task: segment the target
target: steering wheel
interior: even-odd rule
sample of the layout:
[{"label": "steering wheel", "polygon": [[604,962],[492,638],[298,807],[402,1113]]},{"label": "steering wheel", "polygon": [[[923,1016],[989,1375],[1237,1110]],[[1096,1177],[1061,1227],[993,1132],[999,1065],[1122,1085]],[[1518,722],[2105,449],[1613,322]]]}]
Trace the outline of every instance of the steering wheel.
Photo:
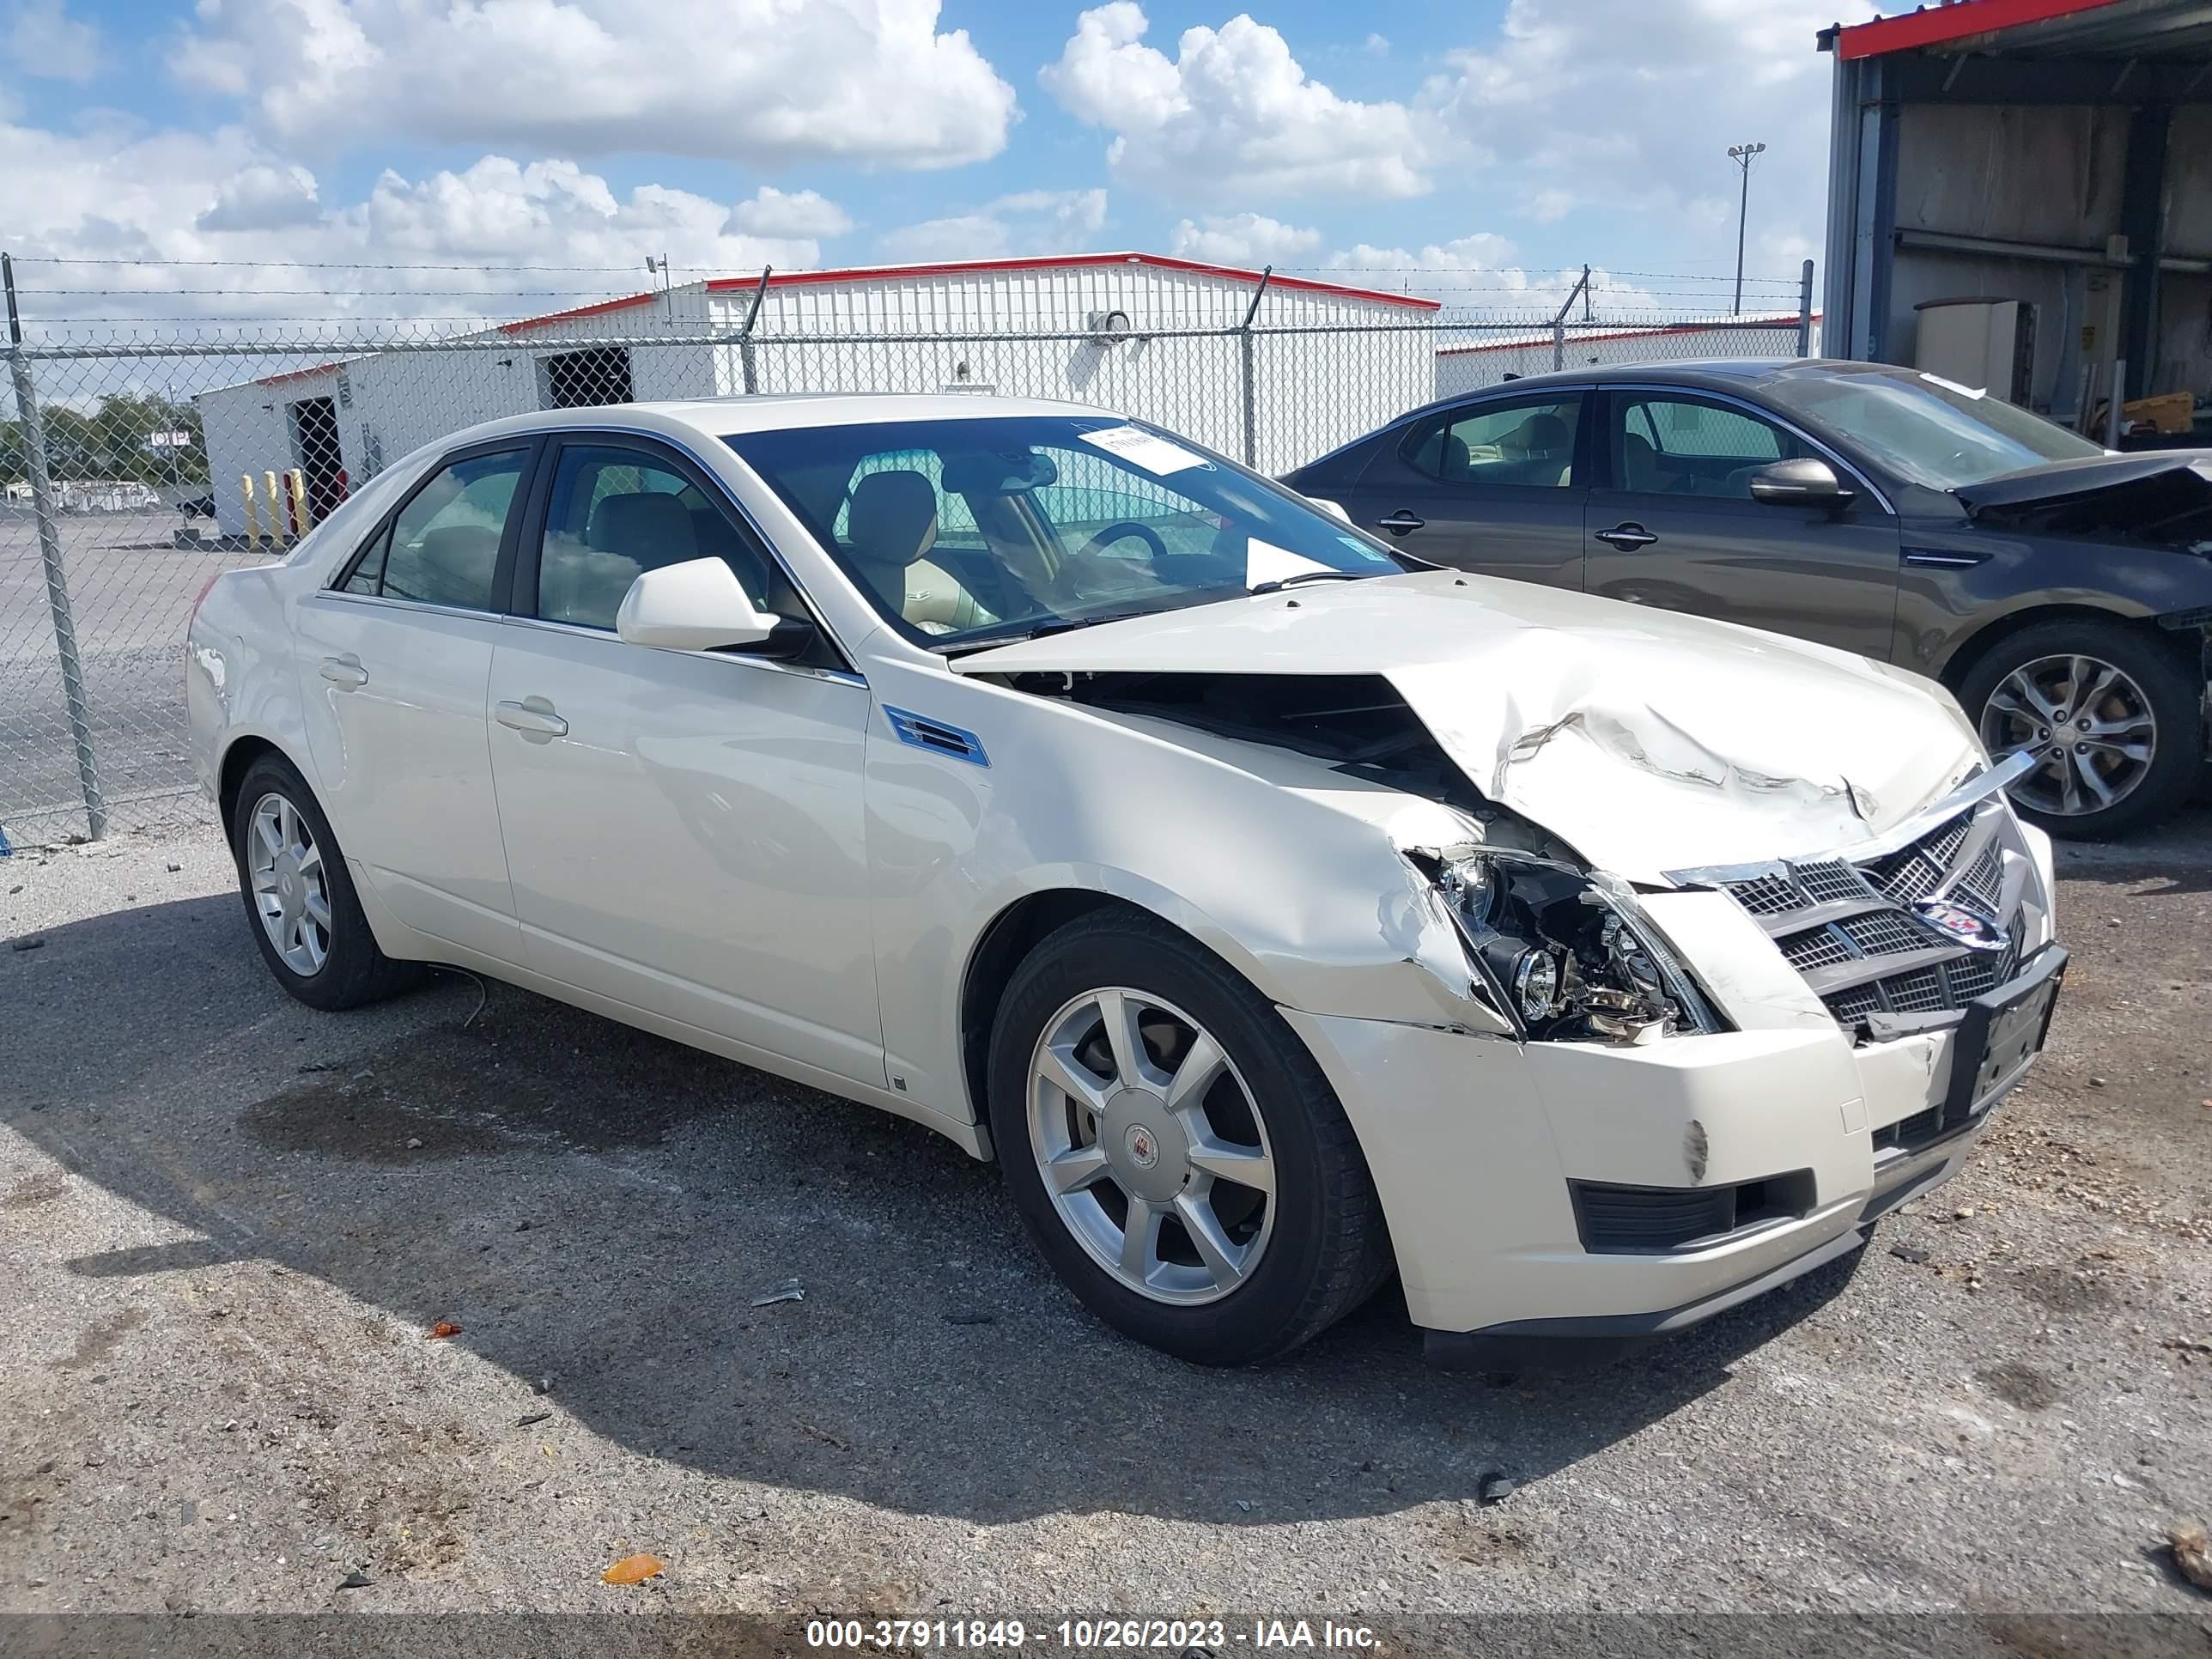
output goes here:
[{"label": "steering wheel", "polygon": [[1149,526],[1134,521],[1118,521],[1105,527],[1092,536],[1075,556],[1076,562],[1085,561],[1098,554],[1105,548],[1120,540],[1133,538],[1145,543],[1154,558],[1165,558],[1167,550],[1160,536]]}]

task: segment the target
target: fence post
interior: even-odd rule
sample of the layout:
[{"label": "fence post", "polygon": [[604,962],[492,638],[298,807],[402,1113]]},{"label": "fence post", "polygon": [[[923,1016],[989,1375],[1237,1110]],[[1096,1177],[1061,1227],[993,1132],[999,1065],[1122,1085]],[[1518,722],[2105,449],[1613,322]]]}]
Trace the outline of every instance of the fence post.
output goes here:
[{"label": "fence post", "polygon": [[1803,261],[1801,270],[1800,307],[1797,336],[1796,356],[1802,359],[1811,356],[1811,335],[1814,262],[1808,258]]},{"label": "fence post", "polygon": [[740,331],[739,345],[744,392],[748,395],[756,395],[758,391],[757,368],[752,333],[765,296],[772,268],[765,264],[745,319]]},{"label": "fence post", "polygon": [[90,840],[104,840],[108,831],[108,817],[92,738],[89,709],[59,537],[59,516],[50,473],[44,429],[28,361],[24,354],[11,258],[0,253],[0,286],[4,286],[9,328],[10,377],[17,405],[19,432],[37,525],[49,604]]},{"label": "fence post", "polygon": [[1565,320],[1578,296],[1584,301],[1587,319],[1589,302],[1590,266],[1583,264],[1580,276],[1553,319],[1553,372],[1565,369]]},{"label": "fence post", "polygon": [[1248,310],[1239,328],[1242,405],[1243,436],[1243,463],[1249,467],[1256,467],[1256,434],[1257,415],[1255,349],[1253,325],[1272,276],[1272,264],[1264,267]]}]

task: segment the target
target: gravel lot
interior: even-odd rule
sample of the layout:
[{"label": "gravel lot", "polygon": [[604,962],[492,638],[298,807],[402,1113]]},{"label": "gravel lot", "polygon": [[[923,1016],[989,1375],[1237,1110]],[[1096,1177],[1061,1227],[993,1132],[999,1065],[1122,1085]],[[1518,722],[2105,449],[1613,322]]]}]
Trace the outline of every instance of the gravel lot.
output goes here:
[{"label": "gravel lot", "polygon": [[[1291,1364],[1261,1374],[1201,1372],[1124,1343],[1089,1320],[1033,1256],[988,1170],[921,1130],[511,990],[455,977],[364,1014],[319,1016],[283,998],[260,965],[212,831],[0,861],[0,1610],[684,1610],[734,1613],[1277,1613],[1360,1618],[1413,1651],[1443,1651],[1432,1614],[1578,1609],[1929,1610],[2002,1619],[2050,1610],[2206,1611],[2160,1545],[2170,1521],[2212,1509],[2212,812],[2154,841],[2064,857],[2061,929],[2076,956],[2048,1054],[1961,1179],[1888,1221],[1864,1255],[1597,1376],[1497,1381],[1431,1372],[1389,1293]],[[616,1589],[599,1575],[633,1550],[668,1564],[647,1585]],[[1491,1506],[1477,1495],[1501,1471],[1518,1489]],[[752,1305],[794,1277],[805,1300]]]}]

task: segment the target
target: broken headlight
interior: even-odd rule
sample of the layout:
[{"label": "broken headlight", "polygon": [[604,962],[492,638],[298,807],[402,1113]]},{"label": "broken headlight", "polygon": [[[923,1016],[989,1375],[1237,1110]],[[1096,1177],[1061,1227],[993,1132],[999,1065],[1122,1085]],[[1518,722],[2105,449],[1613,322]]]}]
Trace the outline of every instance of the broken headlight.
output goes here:
[{"label": "broken headlight", "polygon": [[1476,967],[1498,1005],[1528,1039],[1642,1042],[1679,1031],[1711,1031],[1723,1029],[1710,1006],[1642,912],[1632,890],[1614,878],[1510,851],[1482,851],[1440,864],[1432,872]]}]

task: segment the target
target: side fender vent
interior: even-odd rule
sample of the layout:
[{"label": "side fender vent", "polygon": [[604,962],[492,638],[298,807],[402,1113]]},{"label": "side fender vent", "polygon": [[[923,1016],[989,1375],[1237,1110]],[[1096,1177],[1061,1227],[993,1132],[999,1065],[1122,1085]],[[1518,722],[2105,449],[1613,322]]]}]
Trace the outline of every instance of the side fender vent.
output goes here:
[{"label": "side fender vent", "polygon": [[895,735],[902,744],[987,768],[991,764],[982,744],[974,732],[885,704],[884,712]]}]

